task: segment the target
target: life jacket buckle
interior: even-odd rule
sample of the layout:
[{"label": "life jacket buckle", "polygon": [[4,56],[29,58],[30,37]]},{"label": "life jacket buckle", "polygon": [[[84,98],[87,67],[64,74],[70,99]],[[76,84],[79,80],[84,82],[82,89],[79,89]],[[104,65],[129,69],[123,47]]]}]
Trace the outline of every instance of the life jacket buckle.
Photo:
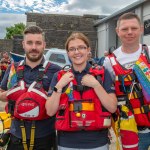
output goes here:
[{"label": "life jacket buckle", "polygon": [[73,110],[74,112],[78,112],[82,111],[82,103],[80,102],[74,102],[73,106]]},{"label": "life jacket buckle", "polygon": [[76,91],[81,92],[84,90],[84,86],[82,85],[76,85],[75,87],[74,85],[74,90],[78,90]]}]

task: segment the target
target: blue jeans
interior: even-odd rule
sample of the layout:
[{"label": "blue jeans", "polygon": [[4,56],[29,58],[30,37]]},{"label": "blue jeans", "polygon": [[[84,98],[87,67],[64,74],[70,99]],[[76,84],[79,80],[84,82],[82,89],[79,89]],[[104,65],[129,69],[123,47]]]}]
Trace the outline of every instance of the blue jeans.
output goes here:
[{"label": "blue jeans", "polygon": [[148,150],[148,149],[150,145],[150,132],[146,133],[141,133],[137,134],[139,135],[139,143],[138,150]]}]

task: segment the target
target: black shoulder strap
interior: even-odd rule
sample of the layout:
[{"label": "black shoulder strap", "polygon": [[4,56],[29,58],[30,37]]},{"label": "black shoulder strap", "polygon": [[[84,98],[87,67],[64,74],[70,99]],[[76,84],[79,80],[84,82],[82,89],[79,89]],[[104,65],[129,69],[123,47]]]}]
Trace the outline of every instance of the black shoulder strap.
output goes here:
[{"label": "black shoulder strap", "polygon": [[[47,71],[49,66],[50,66],[50,62],[46,61],[45,61],[43,65],[42,65],[40,69],[39,67],[39,71],[38,76],[36,80],[38,82],[42,80],[44,75]],[[17,67],[17,74],[18,80],[19,80],[23,79],[24,73],[23,74],[24,70],[24,60],[23,60],[21,61],[20,61]]]},{"label": "black shoulder strap", "polygon": [[111,46],[108,51],[109,55],[110,53],[111,55],[116,48],[115,46]]},{"label": "black shoulder strap", "polygon": [[21,60],[17,66],[17,73],[18,81],[22,79],[23,79],[24,65],[24,60],[22,60],[22,62]]},{"label": "black shoulder strap", "polygon": [[37,78],[36,81],[39,82],[42,80],[44,75],[47,71],[50,65],[50,62],[46,61],[45,61],[43,65],[42,65],[40,69],[39,67],[39,73]]}]

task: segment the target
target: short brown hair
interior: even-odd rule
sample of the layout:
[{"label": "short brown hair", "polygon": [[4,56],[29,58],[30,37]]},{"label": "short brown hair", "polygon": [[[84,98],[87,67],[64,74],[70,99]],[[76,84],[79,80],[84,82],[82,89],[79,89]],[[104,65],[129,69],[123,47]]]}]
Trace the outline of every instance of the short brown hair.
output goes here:
[{"label": "short brown hair", "polygon": [[24,31],[24,36],[28,34],[42,34],[44,40],[45,38],[45,34],[42,29],[43,28],[41,28],[38,26],[32,25],[34,26],[28,26]]},{"label": "short brown hair", "polygon": [[90,43],[88,37],[83,34],[84,33],[78,32],[73,32],[68,38],[65,44],[65,48],[68,52],[68,46],[70,41],[75,39],[79,39],[83,41],[84,41],[84,42],[88,48],[89,46],[90,48]]},{"label": "short brown hair", "polygon": [[138,15],[132,12],[127,12],[129,13],[124,13],[124,14],[120,16],[117,22],[117,27],[119,27],[121,20],[135,19],[139,22],[140,26],[141,25],[141,21]]}]

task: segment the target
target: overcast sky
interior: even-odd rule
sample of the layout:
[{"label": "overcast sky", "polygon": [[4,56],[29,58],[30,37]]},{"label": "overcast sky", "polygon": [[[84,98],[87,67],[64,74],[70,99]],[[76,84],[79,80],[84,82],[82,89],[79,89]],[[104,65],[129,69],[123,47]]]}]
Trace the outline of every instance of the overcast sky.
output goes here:
[{"label": "overcast sky", "polygon": [[115,12],[139,0],[0,0],[0,39],[4,38],[6,33],[6,27],[8,27],[12,26],[17,23],[24,22],[22,23],[26,24],[26,17],[25,12],[45,13],[54,14],[62,14],[81,15],[86,14],[105,15],[110,15]]}]

